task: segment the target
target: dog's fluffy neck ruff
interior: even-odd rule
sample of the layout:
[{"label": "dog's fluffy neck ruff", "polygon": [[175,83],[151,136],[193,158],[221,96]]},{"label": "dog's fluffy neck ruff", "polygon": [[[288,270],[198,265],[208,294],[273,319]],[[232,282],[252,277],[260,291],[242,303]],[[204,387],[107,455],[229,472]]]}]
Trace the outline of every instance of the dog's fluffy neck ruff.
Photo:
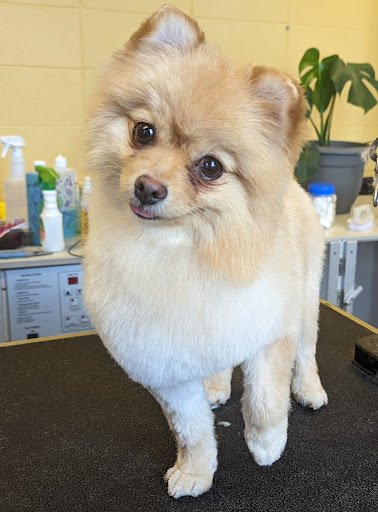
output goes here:
[{"label": "dog's fluffy neck ruff", "polygon": [[[285,219],[285,212],[282,205],[282,198],[277,199],[275,222],[268,222],[262,226],[254,220],[253,211],[237,222],[231,214],[214,223],[207,222],[194,216],[189,223],[187,219],[155,220],[140,219],[126,206],[122,216],[110,196],[104,193],[100,181],[95,180],[101,192],[97,194],[95,190],[91,199],[92,204],[96,201],[96,207],[90,213],[97,232],[95,236],[100,244],[111,247],[118,246],[122,252],[127,252],[131,258],[144,251],[148,251],[151,255],[155,253],[157,258],[166,258],[170,262],[180,251],[192,260],[199,272],[204,271],[208,276],[212,275],[214,279],[220,279],[238,285],[250,285],[258,274],[263,261],[272,246],[272,241],[276,238]],[[120,221],[109,231],[109,223],[105,218],[114,219],[117,215]],[[108,251],[98,251],[98,256],[103,255],[105,265],[109,256]],[[249,226],[250,237],[246,238],[246,225]],[[259,204],[255,204],[253,208],[259,208]],[[269,215],[268,221],[273,217]]]}]

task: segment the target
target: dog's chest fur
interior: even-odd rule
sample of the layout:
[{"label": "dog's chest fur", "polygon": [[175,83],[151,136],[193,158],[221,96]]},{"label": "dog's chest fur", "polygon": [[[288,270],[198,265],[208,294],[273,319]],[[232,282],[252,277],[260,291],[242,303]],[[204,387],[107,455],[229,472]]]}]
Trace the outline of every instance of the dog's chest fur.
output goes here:
[{"label": "dog's chest fur", "polygon": [[282,288],[288,286],[283,273],[273,271],[273,266],[268,261],[253,284],[245,285],[233,284],[215,276],[198,260],[192,247],[181,240],[167,238],[153,244],[148,236],[114,242],[108,233],[108,238],[97,243],[112,245],[105,262],[92,238],[85,265],[92,270],[87,273],[85,287],[86,301],[91,317],[96,318],[96,325],[107,348],[130,377],[147,386],[157,387],[195,378],[206,376],[242,361],[248,356],[274,340],[281,328],[287,299],[282,297]]}]

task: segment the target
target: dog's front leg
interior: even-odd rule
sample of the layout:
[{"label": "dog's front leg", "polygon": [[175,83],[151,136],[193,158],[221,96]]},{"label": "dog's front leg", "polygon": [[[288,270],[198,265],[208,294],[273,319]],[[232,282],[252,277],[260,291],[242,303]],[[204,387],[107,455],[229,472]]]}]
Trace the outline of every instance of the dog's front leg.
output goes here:
[{"label": "dog's front leg", "polygon": [[242,366],[244,375],[244,393],[242,401],[242,408],[245,425],[245,438],[250,451],[259,465],[270,465],[280,457],[285,447],[287,438],[288,414],[290,402],[290,388],[291,374],[295,353],[296,338],[284,337],[264,349],[252,359],[245,361]]},{"label": "dog's front leg", "polygon": [[167,471],[165,478],[168,483],[168,493],[175,498],[186,495],[197,496],[205,492],[211,487],[214,473],[217,467],[217,450],[213,423],[213,414],[205,394],[201,380],[158,390],[150,390],[160,404],[176,439],[178,452],[175,465]]}]

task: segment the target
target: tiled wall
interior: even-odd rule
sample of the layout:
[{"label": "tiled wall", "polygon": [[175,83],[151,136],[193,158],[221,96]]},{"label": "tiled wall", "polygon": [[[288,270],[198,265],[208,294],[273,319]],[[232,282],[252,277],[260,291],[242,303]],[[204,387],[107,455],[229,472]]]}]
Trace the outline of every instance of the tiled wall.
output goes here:
[{"label": "tiled wall", "polygon": [[[26,165],[30,169],[34,159],[45,159],[50,165],[58,153],[64,154],[72,167],[78,168],[80,157],[80,136],[86,109],[87,98],[97,67],[108,60],[113,50],[119,48],[145,17],[159,8],[164,0],[0,0],[0,135],[17,134],[24,136],[28,146],[25,150]],[[340,0],[196,0],[169,0],[172,4],[197,18],[205,30],[208,40],[220,45],[228,55],[242,63],[271,65],[296,76],[298,63],[303,52],[310,46],[318,46],[323,56],[338,52],[346,61],[369,62],[378,70],[378,36],[377,23],[378,8],[376,0],[360,0],[356,2]],[[369,142],[378,136],[378,107],[365,116],[360,110],[341,101],[335,114],[334,138]],[[0,160],[0,183],[7,177],[9,165],[8,161]]]}]

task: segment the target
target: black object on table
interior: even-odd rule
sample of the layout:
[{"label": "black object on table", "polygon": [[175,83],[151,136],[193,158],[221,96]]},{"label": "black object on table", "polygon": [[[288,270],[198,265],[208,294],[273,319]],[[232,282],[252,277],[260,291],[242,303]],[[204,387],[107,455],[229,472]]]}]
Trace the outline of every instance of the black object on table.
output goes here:
[{"label": "black object on table", "polygon": [[229,403],[215,411],[215,422],[219,448],[219,464],[212,489],[201,497],[175,500],[167,495],[163,474],[175,461],[175,444],[159,406],[145,389],[130,380],[109,356],[96,335],[10,346],[0,349],[0,508],[1,512],[16,511],[97,511],[215,511],[219,512],[251,510],[261,512],[305,511],[376,512],[378,508],[378,386],[375,378],[366,376],[352,363],[355,341],[372,334],[369,329],[323,304],[321,308],[318,359],[320,374],[329,397],[329,406],[316,412],[305,409],[293,402],[289,423],[288,443],[282,458],[270,467],[258,467],[249,453],[243,438],[243,424],[239,401],[242,391],[242,376],[238,369],[234,372],[232,397]]}]

